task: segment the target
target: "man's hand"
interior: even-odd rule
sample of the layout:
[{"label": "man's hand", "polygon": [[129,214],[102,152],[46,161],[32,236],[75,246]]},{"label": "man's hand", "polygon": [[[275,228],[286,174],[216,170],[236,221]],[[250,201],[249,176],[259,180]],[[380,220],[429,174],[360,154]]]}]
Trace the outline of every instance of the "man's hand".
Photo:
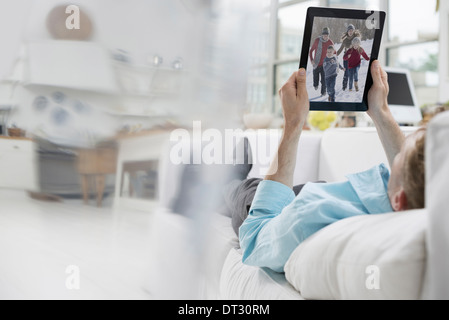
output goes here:
[{"label": "man's hand", "polygon": [[388,101],[389,87],[388,80],[388,76],[386,72],[381,68],[379,61],[375,60],[372,64],[371,68],[371,72],[373,80],[373,84],[368,94],[368,106],[369,108],[367,112],[370,117],[375,121],[379,120],[379,118],[384,117],[386,112],[389,113]]},{"label": "man's hand", "polygon": [[305,125],[310,107],[308,95],[306,87],[306,70],[302,68],[294,73],[279,91],[281,101],[283,110],[285,126],[285,130],[301,129]]}]

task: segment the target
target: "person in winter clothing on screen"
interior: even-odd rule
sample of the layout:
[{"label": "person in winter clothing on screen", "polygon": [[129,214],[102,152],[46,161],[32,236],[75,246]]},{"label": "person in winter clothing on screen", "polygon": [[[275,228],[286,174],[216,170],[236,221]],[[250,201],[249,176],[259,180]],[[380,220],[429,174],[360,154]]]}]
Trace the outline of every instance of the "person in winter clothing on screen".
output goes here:
[{"label": "person in winter clothing on screen", "polygon": [[329,96],[328,99],[329,102],[335,102],[335,90],[336,80],[338,72],[338,69],[345,70],[340,64],[335,54],[334,46],[329,46],[327,50],[327,55],[323,62],[323,66],[325,75],[327,91]]},{"label": "person in winter clothing on screen", "polygon": [[[349,24],[347,28],[347,30],[343,35],[341,39],[342,43],[338,51],[337,52],[337,56],[339,56],[344,50],[344,55],[347,51],[347,50],[351,48],[352,44],[352,40],[357,37],[361,39],[361,34],[359,30],[355,30],[355,28],[353,24]],[[347,61],[343,61],[343,65],[345,69],[345,72],[342,85],[343,91],[345,91],[347,87],[349,75],[349,70]]]},{"label": "person in winter clothing on screen", "polygon": [[353,83],[356,91],[359,91],[358,80],[358,74],[360,67],[361,63],[361,59],[362,55],[365,60],[369,61],[370,59],[364,50],[361,46],[361,39],[357,37],[353,39],[351,48],[348,50],[344,56],[344,61],[348,61],[349,79],[349,91],[352,91]]},{"label": "person in winter clothing on screen", "polygon": [[322,35],[315,40],[311,48],[309,55],[311,62],[313,66],[313,85],[316,91],[319,87],[319,82],[321,82],[321,96],[324,96],[326,93],[326,89],[325,76],[323,66],[323,62],[326,56],[327,51],[328,47],[334,45],[333,41],[329,39],[330,30],[327,26],[322,30]]}]

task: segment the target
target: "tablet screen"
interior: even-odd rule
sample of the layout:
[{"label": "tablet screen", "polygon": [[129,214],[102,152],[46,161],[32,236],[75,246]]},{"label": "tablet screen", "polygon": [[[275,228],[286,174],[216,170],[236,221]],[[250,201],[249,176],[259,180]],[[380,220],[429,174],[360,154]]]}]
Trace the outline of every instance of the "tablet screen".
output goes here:
[{"label": "tablet screen", "polygon": [[307,74],[307,88],[310,101],[319,102],[334,102],[361,103],[363,100],[376,29],[370,29],[366,27],[366,20],[342,18],[314,17],[308,55]]}]

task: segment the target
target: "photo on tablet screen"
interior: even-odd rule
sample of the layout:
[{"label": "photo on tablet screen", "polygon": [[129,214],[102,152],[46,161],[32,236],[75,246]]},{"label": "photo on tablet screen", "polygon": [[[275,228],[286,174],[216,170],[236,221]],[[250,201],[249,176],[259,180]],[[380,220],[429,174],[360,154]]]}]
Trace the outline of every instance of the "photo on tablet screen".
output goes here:
[{"label": "photo on tablet screen", "polygon": [[321,17],[314,17],[310,45],[308,53],[307,74],[307,88],[310,101],[317,102],[336,102],[359,103],[363,101],[373,45],[375,38],[376,29],[370,29],[366,27],[366,20],[356,19]]}]

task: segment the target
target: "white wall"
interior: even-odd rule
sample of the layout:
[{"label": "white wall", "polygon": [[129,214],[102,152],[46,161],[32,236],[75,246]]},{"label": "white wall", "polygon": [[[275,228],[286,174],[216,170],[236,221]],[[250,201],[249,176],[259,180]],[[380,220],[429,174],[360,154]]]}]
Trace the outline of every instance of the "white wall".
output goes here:
[{"label": "white wall", "polygon": [[[189,76],[189,84],[183,89],[186,99],[174,107],[185,117],[181,118],[191,125],[190,116],[195,120],[207,118],[224,125],[226,119],[234,120],[238,114],[236,110],[246,104],[246,69],[248,65],[250,34],[252,29],[251,18],[255,11],[250,6],[258,1],[252,0],[239,1],[235,0],[77,0],[72,1],[62,0],[0,0],[0,14],[8,18],[0,24],[7,35],[1,45],[8,48],[9,56],[0,56],[0,71],[8,69],[21,43],[52,39],[47,29],[46,20],[48,13],[57,5],[75,4],[88,14],[93,23],[93,35],[90,41],[95,42],[110,50],[121,49],[127,51],[135,64],[145,64],[150,56],[157,54],[164,58],[164,66],[169,67],[176,57],[182,57],[184,66]],[[108,99],[94,101],[106,107],[112,105]],[[25,116],[30,113],[25,111],[20,115]],[[120,101],[112,101],[116,105]],[[24,121],[18,118],[17,122]]]},{"label": "white wall", "polygon": [[[192,12],[184,6],[182,1],[176,0],[163,1],[157,0],[76,0],[69,3],[77,5],[88,14],[93,23],[93,34],[91,41],[97,42],[109,49],[122,49],[131,53],[135,57],[136,62],[145,63],[147,56],[156,53],[165,57],[167,62],[171,61],[178,56],[186,57],[184,62],[189,63],[194,43],[198,39],[196,31],[198,17],[197,12]],[[68,3],[66,0],[40,0],[33,1],[24,34],[25,39],[29,41],[52,39],[46,28],[46,16],[54,6]]]},{"label": "white wall", "polygon": [[442,0],[440,3],[440,46],[439,55],[440,53],[439,62],[439,75],[440,77],[439,100],[444,103],[449,101],[449,41],[449,1]]},{"label": "white wall", "polygon": [[169,66],[176,57],[183,57],[185,68],[197,65],[202,44],[203,38],[199,33],[202,24],[200,5],[195,9],[189,6],[199,1],[163,0],[75,0],[69,2],[65,0],[0,0],[0,73],[0,79],[5,77],[10,71],[14,60],[17,56],[20,48],[20,44],[26,42],[52,39],[46,27],[46,19],[49,12],[56,6],[69,3],[77,5],[88,14],[93,23],[93,35],[90,41],[96,42],[111,50],[120,49],[129,52],[135,63],[140,64],[147,63],[148,57],[157,54],[163,56],[165,65]]},{"label": "white wall", "polygon": [[18,53],[26,28],[26,22],[29,17],[32,0],[0,0],[0,48],[1,46],[0,55],[0,79],[10,72],[10,69]]},{"label": "white wall", "polygon": [[[65,0],[0,0],[0,42],[2,49],[0,53],[0,79],[4,78],[11,72],[12,66],[19,53],[21,45],[30,42],[52,40],[52,37],[47,29],[46,20],[49,13],[55,6],[73,4],[78,5],[82,11],[87,13],[93,24],[93,35],[89,41],[97,43],[112,51],[120,49],[129,53],[132,63],[141,65],[148,63],[148,57],[158,54],[164,58],[164,66],[169,67],[174,59],[181,56],[185,68],[196,69],[201,62],[202,44],[204,38],[201,34],[201,27],[204,22],[201,4],[195,1],[170,0],[166,1],[154,0],[76,0],[69,2]],[[36,119],[31,116],[29,102],[37,95],[48,94],[60,88],[34,89],[20,91],[21,104],[10,120],[10,125],[14,123],[29,130],[31,125],[36,123]],[[116,97],[98,96],[80,92],[69,92],[62,90],[73,97],[77,97],[101,109],[116,108],[123,104]],[[8,95],[1,93],[0,97],[4,98]],[[149,102],[137,101],[141,104]]]}]

